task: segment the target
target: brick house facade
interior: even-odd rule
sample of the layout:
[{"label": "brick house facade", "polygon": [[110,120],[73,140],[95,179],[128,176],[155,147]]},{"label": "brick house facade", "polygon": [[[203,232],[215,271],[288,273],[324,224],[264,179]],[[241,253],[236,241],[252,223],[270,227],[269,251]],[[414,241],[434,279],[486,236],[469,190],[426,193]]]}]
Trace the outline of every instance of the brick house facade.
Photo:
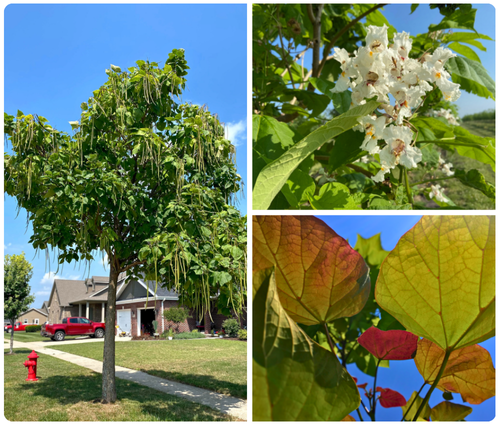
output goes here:
[{"label": "brick house facade", "polygon": [[[198,314],[194,311],[190,311],[190,317],[185,322],[178,325],[168,321],[163,316],[164,311],[170,308],[179,306],[179,298],[175,292],[159,287],[155,290],[155,283],[150,281],[136,280],[126,280],[124,275],[120,275],[118,282],[115,323],[118,327],[116,333],[124,331],[130,333],[133,337],[154,332],[153,325],[154,320],[158,321],[157,333],[162,333],[172,327],[181,332],[189,332],[195,329],[209,333],[213,326],[217,330],[222,329],[222,323],[227,317],[214,311],[211,312],[214,325],[210,324],[208,313],[200,323]],[[49,316],[47,320],[51,323],[61,323],[64,317],[85,317],[96,322],[104,322],[104,318],[107,296],[108,278],[100,277],[93,277],[84,281],[55,279],[48,305]],[[246,310],[239,321],[246,326]]]}]

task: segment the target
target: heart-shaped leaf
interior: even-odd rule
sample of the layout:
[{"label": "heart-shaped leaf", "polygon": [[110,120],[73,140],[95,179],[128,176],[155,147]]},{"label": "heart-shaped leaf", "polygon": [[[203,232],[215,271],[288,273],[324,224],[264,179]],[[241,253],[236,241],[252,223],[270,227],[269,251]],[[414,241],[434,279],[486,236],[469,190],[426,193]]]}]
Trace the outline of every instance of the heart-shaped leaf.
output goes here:
[{"label": "heart-shaped leaf", "polygon": [[360,398],[356,384],[332,352],[323,348],[309,338],[305,332],[289,317],[281,305],[276,286],[274,270],[268,269],[253,273],[253,281],[258,288],[253,298],[253,419],[257,421],[279,420],[284,421],[306,421],[310,420],[339,421],[359,406]]},{"label": "heart-shaped leaf", "polygon": [[406,406],[406,399],[398,392],[391,389],[378,387],[375,390],[381,393],[379,399],[381,406],[385,408],[397,407]]},{"label": "heart-shaped leaf", "polygon": [[329,322],[339,318],[352,316],[358,313],[366,303],[370,290],[369,269],[361,256],[349,246],[349,244],[322,221],[314,217],[308,216],[253,216],[253,271],[260,270],[275,266],[277,287],[282,305],[291,318],[300,323],[307,325]]},{"label": "heart-shaped leaf", "polygon": [[[440,390],[461,394],[463,400],[471,404],[478,404],[495,395],[495,371],[489,351],[478,345],[473,345],[452,352],[437,386]],[[429,384],[433,383],[441,366],[445,353],[439,346],[423,338],[418,344],[417,354],[414,360],[417,367],[425,381]]]},{"label": "heart-shaped leaf", "polygon": [[443,401],[431,409],[431,417],[432,421],[461,421],[472,412],[472,408],[467,406],[461,405],[447,401]]},{"label": "heart-shaped leaf", "polygon": [[408,332],[400,330],[394,330],[384,331],[380,330],[375,327],[369,327],[358,339],[358,343],[365,348],[378,359],[393,360],[408,360],[414,357],[417,350],[418,337]]},{"label": "heart-shaped leaf", "polygon": [[[413,391],[411,398],[408,401],[405,406],[402,406],[403,416],[407,421],[411,421],[416,414],[420,406],[424,399],[418,395],[417,391]],[[419,415],[419,419],[426,419],[430,418],[431,410],[427,403]]]},{"label": "heart-shaped leaf", "polygon": [[379,306],[396,318],[409,332],[429,339],[444,349],[455,349],[476,344],[493,336],[495,328],[495,228],[494,217],[482,216],[424,216],[413,228],[402,237],[395,248],[386,258],[381,267],[375,290],[375,296]]},{"label": "heart-shaped leaf", "polygon": [[356,244],[354,248],[365,260],[370,266],[375,266],[379,267],[383,261],[389,253],[389,251],[384,250],[382,246],[381,239],[381,234],[379,233],[368,238],[364,238],[358,234]]},{"label": "heart-shaped leaf", "polygon": [[351,415],[347,415],[346,417],[341,420],[343,421],[356,421]]}]

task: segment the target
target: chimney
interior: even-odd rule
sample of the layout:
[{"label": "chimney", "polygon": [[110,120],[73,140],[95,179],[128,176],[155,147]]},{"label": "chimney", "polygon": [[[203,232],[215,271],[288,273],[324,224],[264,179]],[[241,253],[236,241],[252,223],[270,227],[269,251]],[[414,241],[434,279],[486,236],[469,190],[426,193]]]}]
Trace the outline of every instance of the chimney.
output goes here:
[{"label": "chimney", "polygon": [[93,277],[92,280],[92,292],[95,292],[95,282]]}]

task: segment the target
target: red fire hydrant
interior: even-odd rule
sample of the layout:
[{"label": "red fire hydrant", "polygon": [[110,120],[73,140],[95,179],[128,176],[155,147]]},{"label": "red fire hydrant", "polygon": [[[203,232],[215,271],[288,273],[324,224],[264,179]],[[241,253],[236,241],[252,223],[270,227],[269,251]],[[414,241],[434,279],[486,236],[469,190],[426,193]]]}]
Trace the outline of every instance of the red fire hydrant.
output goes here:
[{"label": "red fire hydrant", "polygon": [[33,350],[28,357],[29,360],[25,361],[24,364],[25,367],[28,367],[28,377],[25,381],[38,381],[38,378],[36,377],[37,365],[37,360],[39,357],[35,351]]}]

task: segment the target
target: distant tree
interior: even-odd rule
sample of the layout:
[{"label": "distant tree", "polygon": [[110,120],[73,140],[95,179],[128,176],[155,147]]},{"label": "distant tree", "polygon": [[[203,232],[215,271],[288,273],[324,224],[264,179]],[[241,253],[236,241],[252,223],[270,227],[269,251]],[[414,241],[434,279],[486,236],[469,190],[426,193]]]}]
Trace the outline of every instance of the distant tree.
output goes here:
[{"label": "distant tree", "polygon": [[183,307],[173,307],[166,310],[165,310],[163,314],[165,319],[172,322],[177,325],[177,331],[179,331],[179,327],[180,323],[183,323],[186,319],[191,317],[189,314],[188,310]]},{"label": "distant tree", "polygon": [[21,255],[6,255],[4,261],[4,316],[9,319],[11,324],[10,347],[10,354],[13,354],[14,330],[14,326],[17,318],[24,312],[25,312],[34,301],[34,296],[30,295],[31,289],[29,283],[33,274],[33,266],[26,260],[23,252]]},{"label": "distant tree", "polygon": [[35,249],[57,248],[59,263],[93,259],[103,251],[108,255],[110,268],[103,361],[102,402],[116,401],[115,372],[115,326],[117,281],[119,274],[125,272],[131,277],[155,280],[169,289],[175,289],[183,304],[191,306],[202,314],[209,309],[211,299],[217,297],[219,310],[240,309],[246,294],[246,220],[232,205],[235,195],[240,189],[241,177],[236,173],[235,148],[224,136],[224,125],[204,107],[178,102],[186,83],[187,63],[181,50],[172,50],[163,68],[155,62],[138,61],[127,72],[113,65],[107,71],[108,81],[81,105],[81,120],[70,122],[75,133],[71,135],[53,129],[45,118],[18,112],[16,117],[5,115],[5,130],[15,154],[5,156],[5,192],[17,198],[19,206],[26,209],[33,228],[32,244]]}]

